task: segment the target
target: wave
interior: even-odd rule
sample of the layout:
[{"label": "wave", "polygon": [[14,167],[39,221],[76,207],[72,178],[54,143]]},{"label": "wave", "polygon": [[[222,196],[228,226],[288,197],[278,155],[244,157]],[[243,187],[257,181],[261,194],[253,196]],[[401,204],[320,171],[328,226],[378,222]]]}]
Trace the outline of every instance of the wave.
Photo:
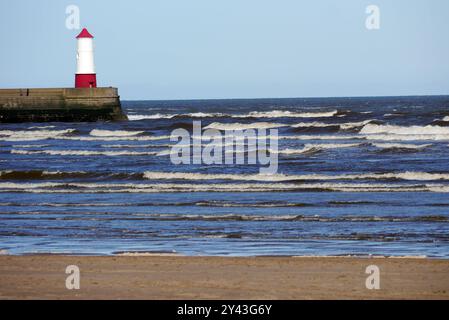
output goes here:
[{"label": "wave", "polygon": [[9,180],[68,179],[73,179],[80,178],[84,179],[93,178],[111,179],[158,180],[179,180],[200,181],[219,180],[270,182],[274,183],[281,182],[296,182],[346,180],[397,180],[420,181],[449,181],[449,173],[406,172],[378,173],[342,174],[299,174],[291,175],[279,173],[275,174],[224,174],[202,173],[180,172],[159,172],[155,171],[137,172],[114,172],[70,171],[66,172],[62,171],[31,170],[26,171],[5,170],[0,172],[0,180]]},{"label": "wave", "polygon": [[441,134],[443,135],[427,134],[416,135],[414,134],[367,134],[367,135],[360,136],[367,140],[390,141],[449,141],[449,135]]},{"label": "wave", "polygon": [[383,134],[408,135],[449,135],[449,127],[431,126],[433,125],[421,126],[408,126],[386,125],[382,125],[368,123],[360,131],[361,134]]},{"label": "wave", "polygon": [[0,131],[0,141],[11,141],[15,142],[26,141],[37,141],[50,139],[55,140],[93,141],[149,141],[170,139],[170,135],[156,136],[137,136],[144,131],[133,132],[125,131],[112,131],[95,129],[91,131],[92,136],[77,136],[71,135],[77,131],[76,129],[69,129],[65,130],[55,130],[51,131],[47,130],[29,131],[12,131],[6,130]]},{"label": "wave", "polygon": [[[225,153],[245,153],[250,151],[255,152],[265,151],[271,153],[284,155],[307,154],[311,154],[320,152],[325,150],[343,148],[348,148],[355,147],[363,145],[359,143],[349,144],[307,144],[301,149],[292,149],[290,148],[278,150],[270,149],[265,149],[257,148],[249,150],[248,149],[245,144],[233,143],[228,144],[220,144],[224,147],[238,145],[243,146],[242,150],[234,150],[233,148],[229,150],[225,149]],[[156,156],[166,156],[171,154],[171,149],[167,149],[159,152]]]},{"label": "wave", "polygon": [[407,114],[403,113],[396,112],[394,113],[387,113],[382,116],[386,117],[395,117],[404,116]]},{"label": "wave", "polygon": [[294,207],[303,207],[312,206],[311,204],[301,203],[278,202],[274,201],[261,202],[251,203],[240,203],[225,201],[201,201],[194,203],[194,205],[204,207],[243,207],[266,208],[271,208]]},{"label": "wave", "polygon": [[368,124],[377,120],[372,119],[359,122],[337,123],[309,122],[304,123],[300,123],[290,126],[298,131],[323,131],[324,129],[327,131],[354,130],[362,127]]},{"label": "wave", "polygon": [[311,126],[305,125],[307,126],[301,126],[291,127],[290,131],[295,133],[306,134],[335,133],[339,132],[341,128],[340,127],[339,125],[316,125],[318,126],[310,125]]},{"label": "wave", "polygon": [[0,141],[34,141],[43,140],[60,137],[76,132],[76,129],[67,129],[65,130],[26,130],[28,131],[23,130],[19,131],[5,130],[0,130]]},{"label": "wave", "polygon": [[[278,136],[278,140],[355,140],[366,139],[362,136],[358,135],[302,135],[298,136],[296,135],[293,135],[289,136]],[[269,138],[273,139],[272,137]]]},{"label": "wave", "polygon": [[286,127],[290,127],[299,131],[309,131],[313,129],[317,129],[321,130],[324,129],[336,131],[343,130],[350,130],[360,128],[376,120],[373,119],[360,122],[336,123],[310,122],[302,122],[294,125],[279,123],[264,122],[246,123],[226,123],[214,122],[205,127],[205,129],[230,130],[258,129],[264,129]]},{"label": "wave", "polygon": [[128,115],[128,119],[132,121],[135,121],[151,119],[163,119],[184,118],[208,118],[217,117],[215,118],[223,117],[227,117],[231,115],[229,115],[221,113],[211,113],[195,112],[197,113],[177,114],[161,114],[161,113],[146,115],[136,114],[138,115]]},{"label": "wave", "polygon": [[170,139],[170,135],[163,135],[161,136],[107,136],[99,137],[87,136],[83,136],[69,137],[65,136],[54,138],[53,139],[67,140],[84,141],[152,141],[165,140]]},{"label": "wave", "polygon": [[287,155],[302,154],[308,154],[320,152],[324,150],[334,149],[345,148],[359,147],[361,144],[357,143],[354,144],[307,144],[301,149],[286,149],[275,151],[270,150],[270,152]]},{"label": "wave", "polygon": [[[65,140],[84,141],[150,141],[169,140],[171,136],[167,135],[160,136],[140,136],[118,137],[85,137],[81,136],[71,137],[58,137],[57,139]],[[359,135],[349,135],[351,136],[343,135],[288,135],[275,137],[273,136],[258,136],[258,139],[262,139],[293,140],[336,140],[367,139],[363,136]],[[212,138],[232,138],[235,140],[240,140],[247,139],[244,137],[231,135],[227,135],[217,136],[208,136],[204,135],[200,137],[203,140],[209,140]]]},{"label": "wave", "polygon": [[[243,207],[266,208],[300,207],[305,207],[314,206],[311,204],[274,201],[243,203],[226,201],[216,201],[212,200],[210,201],[175,202],[141,202],[133,203],[132,206],[137,207],[153,207],[155,206],[168,207],[176,206],[174,207],[187,206],[212,207]],[[5,207],[9,206],[22,207],[126,207],[130,206],[129,203],[94,202],[88,203],[49,203],[47,202],[39,203],[0,202],[0,206]],[[28,213],[22,212],[19,214],[37,214],[33,211]],[[85,211],[83,214],[97,214],[94,212],[90,213]],[[108,214],[112,215],[115,213],[110,213]]]},{"label": "wave", "polygon": [[449,121],[449,116],[447,116],[442,119],[444,121]]},{"label": "wave", "polygon": [[11,147],[16,148],[39,148],[48,147],[51,145],[47,144],[35,144],[31,145],[14,145]]},{"label": "wave", "polygon": [[215,174],[201,173],[179,172],[158,172],[148,171],[143,174],[144,178],[152,180],[223,180],[246,181],[277,182],[300,181],[327,180],[401,180],[424,181],[449,180],[449,173],[408,172],[386,173],[374,173],[352,174],[329,175],[317,174],[288,175],[279,173],[275,174]]},{"label": "wave", "polygon": [[55,128],[55,126],[51,125],[47,125],[49,126],[34,126],[27,128],[30,129],[48,129]]},{"label": "wave", "polygon": [[69,178],[84,177],[89,174],[86,172],[64,172],[56,171],[54,172],[39,170],[19,171],[11,170],[4,171],[0,171],[0,179],[15,180],[43,179],[50,178]]},{"label": "wave", "polygon": [[127,116],[129,121],[136,121],[150,119],[170,119],[176,116],[177,115],[160,114],[159,112],[158,114],[146,115],[138,115],[140,114],[134,115],[128,114]]},{"label": "wave", "polygon": [[90,133],[91,136],[100,137],[124,137],[140,135],[141,134],[145,132],[141,131],[133,131],[113,130],[105,130],[93,129]]},{"label": "wave", "polygon": [[22,150],[12,149],[10,154],[30,155],[43,154],[50,155],[55,156],[53,155],[72,156],[102,156],[100,155],[107,156],[136,156],[153,155],[157,155],[157,152],[148,152],[126,151],[101,151],[79,150],[42,150],[36,151]]},{"label": "wave", "polygon": [[224,123],[214,122],[203,128],[206,129],[229,130],[235,130],[256,129],[266,129],[284,127],[289,126],[288,124],[274,123],[265,122],[247,123],[249,124],[241,123]]},{"label": "wave", "polygon": [[338,114],[338,110],[334,110],[325,112],[297,112],[278,110],[271,111],[264,111],[266,112],[258,111],[251,112],[246,115],[233,115],[233,117],[244,117],[265,118],[282,118],[286,117],[297,118],[311,118],[332,117]]},{"label": "wave", "polygon": [[184,220],[193,221],[245,221],[249,222],[254,221],[258,221],[303,222],[449,222],[449,217],[441,215],[417,216],[373,216],[347,215],[339,217],[332,217],[316,215],[254,215],[236,214],[214,215],[206,215],[184,214],[180,215],[170,214],[144,214],[148,219],[171,221],[180,221]]},{"label": "wave", "polygon": [[100,146],[103,148],[126,148],[124,149],[133,148],[158,148],[169,147],[172,145],[166,144],[105,144]]},{"label": "wave", "polygon": [[375,146],[377,148],[383,149],[380,151],[393,151],[395,152],[400,151],[404,151],[408,152],[413,151],[421,151],[433,145],[431,144],[425,144],[417,145],[413,144],[395,143],[372,143],[371,145]]},{"label": "wave", "polygon": [[327,111],[309,112],[296,112],[280,110],[273,110],[271,111],[255,111],[244,114],[209,113],[200,112],[181,114],[161,114],[161,113],[146,115],[141,114],[133,115],[128,115],[128,119],[132,121],[136,121],[150,119],[162,119],[185,118],[220,118],[224,117],[235,118],[317,118],[332,117],[338,114],[338,110]]},{"label": "wave", "polygon": [[370,201],[360,200],[357,200],[353,201],[329,201],[328,204],[331,205],[339,205],[337,206],[344,205],[344,206],[351,205],[380,205],[385,204],[385,203]]},{"label": "wave", "polygon": [[349,192],[438,192],[445,193],[449,192],[449,185],[427,184],[400,184],[356,183],[305,183],[301,184],[287,183],[241,183],[237,184],[231,183],[224,184],[220,183],[206,184],[153,184],[131,183],[60,183],[56,182],[34,183],[22,183],[0,182],[0,192],[18,192],[41,193],[174,193],[179,192],[187,193],[194,192],[304,192],[308,191]]}]

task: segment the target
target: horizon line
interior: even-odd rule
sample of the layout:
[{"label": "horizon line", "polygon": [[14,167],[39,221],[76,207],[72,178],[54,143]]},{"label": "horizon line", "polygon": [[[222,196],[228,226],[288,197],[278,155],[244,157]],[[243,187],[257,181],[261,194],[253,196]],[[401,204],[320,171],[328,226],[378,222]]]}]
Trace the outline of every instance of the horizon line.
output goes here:
[{"label": "horizon line", "polygon": [[200,101],[223,100],[266,100],[297,99],[352,99],[375,98],[400,98],[423,97],[449,97],[449,93],[445,94],[440,94],[406,95],[384,95],[362,96],[317,96],[295,97],[269,97],[247,98],[202,98],[168,99],[123,99],[120,101]]}]

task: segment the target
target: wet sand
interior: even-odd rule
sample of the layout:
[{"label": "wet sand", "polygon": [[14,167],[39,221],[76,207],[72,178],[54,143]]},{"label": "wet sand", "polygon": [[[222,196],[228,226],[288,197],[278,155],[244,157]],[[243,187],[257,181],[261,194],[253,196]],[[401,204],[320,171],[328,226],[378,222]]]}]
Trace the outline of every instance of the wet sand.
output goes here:
[{"label": "wet sand", "polygon": [[[48,255],[14,256],[2,255],[0,259],[0,299],[7,299],[449,299],[449,260],[441,260],[410,258],[276,257],[249,257],[239,258],[217,257],[147,256],[66,256]],[[68,265],[78,265],[81,274],[80,290],[67,290],[65,284],[67,275],[65,271]],[[377,265],[380,269],[380,290],[368,290],[364,284],[368,275],[365,271],[368,265]]]}]

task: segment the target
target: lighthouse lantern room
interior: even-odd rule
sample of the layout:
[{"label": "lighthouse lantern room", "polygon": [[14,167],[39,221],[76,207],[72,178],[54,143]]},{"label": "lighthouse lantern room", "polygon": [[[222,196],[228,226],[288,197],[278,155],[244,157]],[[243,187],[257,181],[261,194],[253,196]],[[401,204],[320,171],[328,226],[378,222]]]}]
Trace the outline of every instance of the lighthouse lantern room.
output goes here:
[{"label": "lighthouse lantern room", "polygon": [[85,27],[77,37],[77,69],[75,77],[75,88],[93,88],[97,87],[95,69],[94,64],[93,41],[93,37]]}]

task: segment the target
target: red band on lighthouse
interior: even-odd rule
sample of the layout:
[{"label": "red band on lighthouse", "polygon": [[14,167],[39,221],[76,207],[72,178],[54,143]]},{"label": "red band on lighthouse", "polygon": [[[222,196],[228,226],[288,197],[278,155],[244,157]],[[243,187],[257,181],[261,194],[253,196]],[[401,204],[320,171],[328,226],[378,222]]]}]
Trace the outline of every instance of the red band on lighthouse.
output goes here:
[{"label": "red band on lighthouse", "polygon": [[75,77],[75,88],[93,88],[97,87],[96,78],[96,74],[76,74]]},{"label": "red band on lighthouse", "polygon": [[97,87],[95,69],[94,65],[93,42],[93,36],[84,28],[81,32],[77,37],[77,71],[75,77],[75,88],[93,88]]}]

